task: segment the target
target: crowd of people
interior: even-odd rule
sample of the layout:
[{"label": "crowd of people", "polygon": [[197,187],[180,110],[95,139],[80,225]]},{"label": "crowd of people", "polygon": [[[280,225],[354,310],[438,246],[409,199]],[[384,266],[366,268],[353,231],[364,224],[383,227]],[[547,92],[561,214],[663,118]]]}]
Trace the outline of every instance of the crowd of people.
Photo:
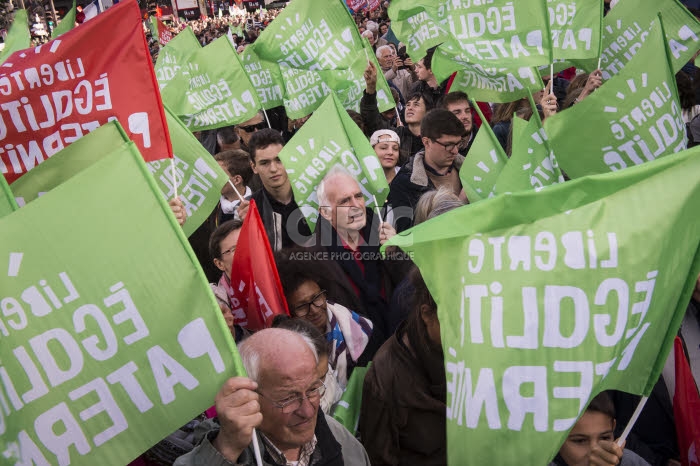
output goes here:
[{"label": "crowd of people", "polygon": [[[275,465],[440,465],[447,464],[446,425],[446,379],[437,306],[416,266],[401,251],[389,249],[383,257],[378,248],[398,232],[469,203],[458,174],[481,125],[490,124],[508,156],[511,151],[513,114],[529,120],[534,112],[527,99],[505,104],[480,103],[486,123],[479,120],[465,92],[450,92],[446,82],[438,82],[431,70],[432,51],[415,63],[407,56],[405,46],[391,40],[385,2],[379,9],[354,14],[359,32],[372,43],[381,69],[369,63],[364,76],[366,84],[359,115],[349,111],[377,154],[390,188],[387,205],[378,212],[369,208],[357,178],[344,169],[333,168],[318,185],[319,215],[314,234],[296,203],[290,178],[278,154],[308,118],[288,120],[283,107],[270,110],[238,125],[194,134],[231,177],[210,217],[189,239],[207,276],[241,354],[248,376],[229,379],[216,397],[214,418],[202,421],[186,446],[170,450],[170,461],[153,450],[141,460],[172,464],[173,452],[184,454],[174,464],[255,464],[255,443],[259,444],[264,464]],[[626,424],[638,397],[619,392],[603,392],[594,398],[571,430],[553,465],[679,465],[679,454],[672,419],[669,373],[665,371],[623,449],[614,442]],[[277,319],[273,327],[255,333],[234,324],[230,275],[241,229],[252,198],[256,203],[272,250],[288,306],[289,319]],[[578,103],[604,84],[600,69],[587,74],[572,70],[542,79],[547,86],[534,96],[542,121]],[[190,25],[203,46],[239,25],[245,32],[234,37],[240,53],[279,12],[273,11],[171,24],[173,32]],[[691,142],[700,140],[699,71],[691,64],[678,74],[681,103]],[[373,362],[365,371],[357,432],[349,432],[331,416],[356,370]],[[696,381],[700,376],[700,280],[680,332],[688,345]],[[391,88],[398,107],[383,113],[377,109],[377,75],[382,72]],[[182,214],[176,200],[172,208]]]}]

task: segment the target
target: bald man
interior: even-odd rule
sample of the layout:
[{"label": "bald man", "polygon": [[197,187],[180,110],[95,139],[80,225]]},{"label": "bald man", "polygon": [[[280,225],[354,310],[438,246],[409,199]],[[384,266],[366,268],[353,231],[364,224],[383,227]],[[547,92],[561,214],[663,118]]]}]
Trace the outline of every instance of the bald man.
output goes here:
[{"label": "bald man", "polygon": [[341,465],[370,465],[366,452],[360,443],[339,423],[319,410],[320,399],[326,389],[317,375],[318,356],[311,341],[307,337],[288,330],[274,328],[260,331],[246,339],[239,346],[239,351],[249,377],[235,377],[228,380],[216,396],[216,408],[220,425],[211,430],[195,449],[175,462],[176,466],[212,465],[255,465],[252,442],[253,429],[257,428],[258,439],[264,464],[284,466],[290,464],[302,466]]}]

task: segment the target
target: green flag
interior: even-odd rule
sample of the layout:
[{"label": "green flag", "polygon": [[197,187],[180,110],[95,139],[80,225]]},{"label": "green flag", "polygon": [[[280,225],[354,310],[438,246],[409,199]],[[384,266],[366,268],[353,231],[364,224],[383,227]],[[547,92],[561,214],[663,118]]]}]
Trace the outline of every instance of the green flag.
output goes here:
[{"label": "green flag", "polygon": [[35,167],[12,183],[11,188],[20,206],[23,206],[43,195],[71,178],[78,173],[124,145],[129,139],[127,135],[119,123],[115,120],[99,127],[83,137],[74,142]]},{"label": "green flag", "polygon": [[173,174],[173,163],[168,159],[155,161],[148,163],[148,167],[156,182],[164,199],[169,200],[175,196],[175,189],[187,212],[187,219],[182,228],[186,236],[190,236],[209,216],[220,200],[222,187],[228,182],[229,178],[219,164],[199,142],[179,119],[166,106],[165,110],[168,127],[173,149],[175,172]]},{"label": "green flag", "polygon": [[291,3],[268,25],[255,42],[257,55],[264,59],[278,63],[282,66],[310,70],[346,68],[351,60],[362,51],[362,44],[358,30],[343,0],[324,0],[322,9],[316,0],[296,0]]},{"label": "green flag", "polygon": [[385,246],[396,245],[411,253],[437,304],[446,367],[448,464],[481,465],[486,457],[492,465],[545,465],[551,460],[591,398],[607,388],[649,396],[660,375],[700,271],[700,222],[693,221],[700,199],[700,150],[693,150],[624,171],[578,179],[539,192],[529,191],[496,197],[454,210],[395,236]]},{"label": "green flag", "polygon": [[27,12],[23,8],[15,11],[14,19],[5,40],[5,47],[0,53],[0,63],[4,62],[10,55],[16,51],[29,48],[31,44],[31,40],[30,31],[28,25]]},{"label": "green flag", "polygon": [[388,14],[391,19],[391,29],[395,37],[406,45],[406,51],[415,63],[426,55],[427,50],[451,39],[449,33],[437,20],[437,4],[430,2],[417,2],[413,0],[394,0],[389,4]]},{"label": "green flag", "polygon": [[313,71],[287,67],[281,65],[280,68],[285,88],[285,92],[283,100],[286,113],[290,119],[296,119],[304,117],[315,111],[324,101],[327,96],[333,92],[317,71]]},{"label": "green flag", "polygon": [[506,154],[474,99],[472,97],[471,104],[481,118],[482,124],[469,151],[461,167],[459,174],[462,185],[469,201],[471,203],[493,196],[496,181],[509,160]]},{"label": "green flag", "polygon": [[547,4],[550,29],[552,36],[552,53],[554,59],[568,60],[573,59],[597,59],[600,55],[602,42],[601,38],[603,19],[603,1],[572,2],[568,0],[548,0]]},{"label": "green flag", "polygon": [[254,117],[262,107],[255,89],[248,77],[235,50],[226,36],[221,36],[210,44],[200,49],[188,59],[192,66],[187,70],[181,67],[178,73],[161,91],[162,100],[185,124],[192,132],[229,126],[244,122]]},{"label": "green flag", "polygon": [[284,86],[284,82],[280,68],[277,63],[260,59],[255,51],[255,43],[244,48],[244,52],[240,54],[240,59],[249,78],[256,90],[263,108],[267,110],[275,107],[283,105]]},{"label": "green flag", "polygon": [[336,165],[343,166],[356,178],[367,200],[373,200],[372,195],[376,195],[379,206],[383,205],[388,193],[388,185],[381,165],[367,138],[347,113],[337,97],[331,94],[285,146],[279,155],[287,171],[294,193],[295,200],[303,213],[313,232],[318,218],[318,201],[316,195],[316,188],[325,175]]},{"label": "green flag", "polygon": [[686,145],[686,133],[679,103],[674,74],[671,68],[660,22],[656,21],[640,50],[621,72],[612,78],[580,103],[547,119],[545,127],[562,169],[571,178],[614,170],[618,170],[682,150]]},{"label": "green flag", "polygon": [[[347,70],[319,70],[318,73],[339,99],[344,108],[360,112],[360,103],[366,84],[364,77],[364,72],[368,65],[368,60],[372,61],[377,70],[381,70],[375,54],[368,42],[363,38],[364,49],[362,53],[357,55]],[[383,73],[377,73],[377,102],[380,112],[392,109],[396,106],[389,86]]]},{"label": "green flag", "polygon": [[76,19],[76,4],[75,0],[74,0],[72,8],[65,15],[57,26],[53,31],[52,38],[55,38],[73,29],[75,25]]},{"label": "green flag", "polygon": [[339,422],[351,433],[355,435],[357,431],[362,401],[363,387],[363,382],[371,364],[371,362],[365,367],[355,367],[348,381],[340,401],[336,404],[332,414],[333,418]]},{"label": "green flag", "polygon": [[533,189],[537,190],[550,185],[565,182],[554,152],[551,148],[533,99],[532,95],[528,95],[533,114],[528,122],[516,117],[513,118],[513,125],[511,156],[496,182],[495,194]]},{"label": "green flag", "polygon": [[[668,44],[672,57],[671,68],[674,74],[680,70],[691,59],[700,46],[700,23],[679,0],[659,0],[651,2],[637,2],[626,0],[619,3],[604,17],[601,59],[601,67],[604,80],[614,76],[627,66],[646,40],[652,23],[661,14]],[[597,65],[597,60],[576,61],[577,66],[591,72]],[[655,67],[654,63],[663,60],[664,55],[660,53],[655,61],[646,62],[650,69]]]},{"label": "green flag", "polygon": [[38,200],[0,220],[0,269],[8,273],[0,282],[3,316],[0,320],[4,428],[0,442],[5,464],[128,464],[133,458],[211,406],[215,395],[228,377],[245,374],[232,338],[196,258],[171,212],[159,193],[134,143],[129,141]]},{"label": "green flag", "polygon": [[241,26],[239,25],[235,25],[237,26],[230,26],[229,29],[231,35],[236,35],[240,38],[244,37],[243,30]]},{"label": "green flag", "polygon": [[0,218],[5,216],[15,211],[18,207],[14,196],[4,176],[0,176]]},{"label": "green flag", "polygon": [[157,80],[161,89],[178,74],[180,69],[184,67],[187,69],[189,64],[188,59],[202,48],[191,28],[188,26],[167,43],[159,52],[155,66],[155,71]]}]

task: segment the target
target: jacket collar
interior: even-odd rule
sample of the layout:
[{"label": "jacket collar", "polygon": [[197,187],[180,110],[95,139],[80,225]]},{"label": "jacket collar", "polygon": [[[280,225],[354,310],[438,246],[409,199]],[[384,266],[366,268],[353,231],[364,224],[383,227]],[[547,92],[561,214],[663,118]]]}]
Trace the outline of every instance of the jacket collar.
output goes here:
[{"label": "jacket collar", "polygon": [[[429,178],[424,165],[425,155],[425,151],[423,149],[414,155],[412,163],[412,171],[410,179],[411,182],[417,185],[425,187],[429,186],[430,182]],[[457,154],[454,163],[455,168],[458,172],[460,170],[465,158],[463,155]]]}]

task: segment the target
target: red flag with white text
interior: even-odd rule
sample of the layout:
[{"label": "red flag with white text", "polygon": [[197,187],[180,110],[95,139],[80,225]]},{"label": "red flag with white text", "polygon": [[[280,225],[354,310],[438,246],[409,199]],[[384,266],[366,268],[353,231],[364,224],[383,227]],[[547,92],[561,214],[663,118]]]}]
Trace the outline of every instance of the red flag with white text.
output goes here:
[{"label": "red flag with white text", "polygon": [[66,146],[100,126],[116,118],[136,145],[147,162],[173,156],[165,116],[151,59],[142,27],[139,8],[135,0],[128,0],[118,4],[93,19],[41,46],[15,52],[0,67],[0,171],[10,183]]},{"label": "red flag with white text", "polygon": [[250,330],[256,331],[271,326],[274,316],[280,314],[289,315],[286,301],[270,245],[258,210],[255,201],[251,200],[248,212],[244,221],[234,255],[231,274],[231,285],[234,295],[241,304],[241,309],[232,309],[235,324]]},{"label": "red flag with white text", "polygon": [[675,392],[673,400],[673,408],[682,466],[700,466],[700,397],[687,359],[680,338],[676,337],[674,343],[675,369]]},{"label": "red flag with white text", "polygon": [[157,18],[157,27],[160,46],[164,46],[173,38],[172,34],[165,24]]}]

